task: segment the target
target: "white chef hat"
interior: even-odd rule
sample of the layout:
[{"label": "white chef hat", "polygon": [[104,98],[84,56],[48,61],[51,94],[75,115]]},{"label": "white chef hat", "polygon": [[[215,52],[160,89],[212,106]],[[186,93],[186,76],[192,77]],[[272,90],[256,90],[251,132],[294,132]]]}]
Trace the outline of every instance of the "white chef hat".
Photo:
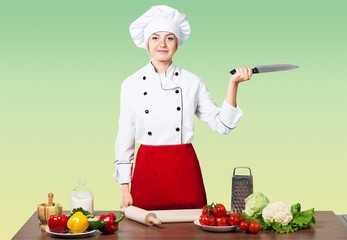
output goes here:
[{"label": "white chef hat", "polygon": [[176,9],[163,5],[153,6],[146,12],[132,23],[129,28],[131,36],[136,46],[142,48],[146,49],[147,40],[154,32],[164,31],[173,33],[177,38],[180,45],[189,38],[190,32],[190,25],[186,15],[177,11]]}]

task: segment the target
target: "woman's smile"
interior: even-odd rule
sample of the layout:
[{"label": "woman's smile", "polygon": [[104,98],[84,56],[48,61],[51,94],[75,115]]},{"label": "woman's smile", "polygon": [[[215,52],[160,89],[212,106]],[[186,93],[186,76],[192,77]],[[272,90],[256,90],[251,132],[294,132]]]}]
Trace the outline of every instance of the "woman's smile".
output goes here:
[{"label": "woman's smile", "polygon": [[160,54],[166,54],[170,51],[167,50],[155,50]]}]

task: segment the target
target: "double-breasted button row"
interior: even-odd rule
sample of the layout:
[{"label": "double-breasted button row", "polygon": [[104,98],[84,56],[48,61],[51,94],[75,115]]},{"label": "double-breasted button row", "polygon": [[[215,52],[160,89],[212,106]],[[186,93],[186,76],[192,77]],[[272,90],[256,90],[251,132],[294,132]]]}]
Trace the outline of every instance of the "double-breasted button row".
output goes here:
[{"label": "double-breasted button row", "polygon": [[[179,88],[178,90],[177,88],[175,91],[176,94],[179,94],[180,92]],[[178,111],[182,110],[181,109],[181,107],[179,106],[175,109]],[[178,127],[175,129],[178,133],[180,130],[180,128]],[[177,71],[175,74],[177,77],[179,75]]]},{"label": "double-breasted button row", "polygon": [[[151,136],[153,135],[151,131],[147,131],[149,132],[147,133],[150,137]],[[175,129],[178,133],[180,130],[180,128],[178,127]]]},{"label": "double-breasted button row", "polygon": [[[149,131],[146,133],[150,136],[152,136],[152,132],[150,131]],[[144,94],[143,95],[145,96],[149,93],[146,91],[142,93]],[[145,113],[148,114],[149,112],[148,108],[147,110],[146,108]],[[144,77],[141,79],[146,80],[146,76],[142,76]]]},{"label": "double-breasted button row", "polygon": [[[152,136],[153,135],[152,131],[148,131],[147,134],[148,136]],[[180,127],[176,127],[175,130],[176,132],[180,132],[181,128],[180,130]],[[175,89],[175,93],[178,94],[180,93],[180,90],[179,89]],[[148,94],[147,90],[146,92],[145,90],[143,93],[144,96],[147,96]],[[144,110],[145,114],[149,114],[149,110],[147,109]],[[181,107],[179,106],[177,107],[176,108],[177,111],[181,111]],[[143,75],[142,80],[146,80],[147,79],[145,75],[144,77]],[[180,74],[177,72],[175,72],[175,76],[177,76]]]},{"label": "double-breasted button row", "polygon": [[[175,92],[177,94],[181,93],[180,92],[179,89],[176,89]],[[181,109],[181,107],[179,106],[175,109],[178,111],[182,110]],[[177,126],[176,131],[179,132],[180,130],[179,126],[178,128]],[[177,76],[180,74],[177,72],[174,74]]]},{"label": "double-breasted button row", "polygon": [[[146,96],[148,94],[145,90],[145,92],[143,92],[143,95]],[[146,80],[146,76],[142,76],[144,77],[141,79]]]}]

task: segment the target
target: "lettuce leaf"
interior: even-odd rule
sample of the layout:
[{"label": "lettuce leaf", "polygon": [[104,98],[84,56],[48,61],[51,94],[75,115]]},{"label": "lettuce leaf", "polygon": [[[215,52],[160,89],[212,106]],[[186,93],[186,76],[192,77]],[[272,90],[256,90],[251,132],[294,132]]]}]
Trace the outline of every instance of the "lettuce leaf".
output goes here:
[{"label": "lettuce leaf", "polygon": [[290,223],[291,226],[292,224],[293,229],[298,230],[303,228],[307,228],[310,223],[311,223],[315,224],[316,222],[314,216],[314,208],[308,210],[295,213],[294,215],[293,213],[293,219]]}]

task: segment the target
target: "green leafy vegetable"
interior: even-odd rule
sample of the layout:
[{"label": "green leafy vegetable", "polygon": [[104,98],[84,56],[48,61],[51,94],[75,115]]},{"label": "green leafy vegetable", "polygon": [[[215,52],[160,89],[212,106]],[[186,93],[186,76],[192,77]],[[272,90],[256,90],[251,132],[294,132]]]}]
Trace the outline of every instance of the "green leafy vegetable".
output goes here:
[{"label": "green leafy vegetable", "polygon": [[314,208],[304,211],[300,211],[301,207],[299,203],[292,205],[293,220],[290,223],[295,231],[303,228],[307,228],[310,223],[311,223],[315,224],[316,222],[314,216]]},{"label": "green leafy vegetable", "polygon": [[[313,224],[317,223],[314,217],[314,208],[309,209],[301,212],[301,207],[300,203],[296,203],[291,206],[291,211],[293,218],[287,225],[283,225],[279,223],[275,222],[265,222],[263,218],[262,213],[258,211],[243,211],[243,215],[247,221],[255,220],[259,222],[263,230],[273,230],[279,233],[288,233],[297,231],[301,229],[308,228],[311,223]],[[252,203],[252,206],[259,206],[256,201]],[[260,200],[264,203],[263,200]],[[252,199],[255,200],[255,198]]]},{"label": "green leafy vegetable", "polygon": [[261,215],[262,210],[267,206],[270,202],[264,194],[256,192],[248,196],[245,200],[245,211],[244,211],[247,215],[252,216]]},{"label": "green leafy vegetable", "polygon": [[87,210],[86,210],[81,207],[77,208],[74,208],[71,212],[71,213],[68,218],[69,219],[74,213],[78,212],[82,212],[83,214],[84,215],[88,218],[92,218],[95,216]]}]

